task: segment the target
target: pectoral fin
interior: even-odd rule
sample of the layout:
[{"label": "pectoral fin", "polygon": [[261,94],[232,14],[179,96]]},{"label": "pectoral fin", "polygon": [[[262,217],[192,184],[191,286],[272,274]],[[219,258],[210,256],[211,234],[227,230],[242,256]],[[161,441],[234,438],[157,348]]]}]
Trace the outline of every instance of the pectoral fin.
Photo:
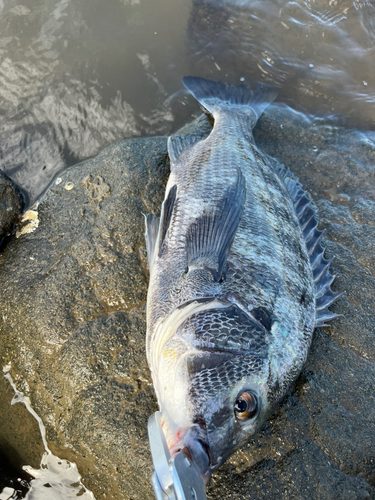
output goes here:
[{"label": "pectoral fin", "polygon": [[214,280],[219,282],[222,276],[224,265],[226,261],[228,252],[233,240],[239,224],[243,210],[245,198],[245,180],[240,169],[238,169],[238,173],[237,180],[234,186],[228,189],[223,198],[216,203],[209,212],[208,209],[190,225],[187,234],[186,243],[187,265],[188,269],[199,268],[203,268],[211,272]]}]

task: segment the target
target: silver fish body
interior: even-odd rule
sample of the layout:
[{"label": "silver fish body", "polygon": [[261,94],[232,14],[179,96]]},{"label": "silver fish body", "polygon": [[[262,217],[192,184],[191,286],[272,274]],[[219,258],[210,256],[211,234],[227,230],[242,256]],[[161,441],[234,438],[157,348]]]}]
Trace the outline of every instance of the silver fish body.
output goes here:
[{"label": "silver fish body", "polygon": [[333,279],[328,270],[329,262],[324,259],[315,213],[299,182],[290,171],[258,149],[253,138],[252,129],[260,115],[274,97],[272,92],[259,88],[253,92],[245,85],[235,86],[187,76],[183,81],[186,87],[214,117],[214,128],[205,140],[195,137],[174,137],[168,144],[171,161],[171,172],[160,217],[149,215],[146,220],[146,234],[150,271],[147,311],[147,356],[163,420],[163,428],[171,454],[184,450],[192,458],[205,481],[237,449],[243,446],[259,429],[271,414],[298,375],[306,359],[314,328],[335,316],[327,307],[339,296],[329,289]]}]

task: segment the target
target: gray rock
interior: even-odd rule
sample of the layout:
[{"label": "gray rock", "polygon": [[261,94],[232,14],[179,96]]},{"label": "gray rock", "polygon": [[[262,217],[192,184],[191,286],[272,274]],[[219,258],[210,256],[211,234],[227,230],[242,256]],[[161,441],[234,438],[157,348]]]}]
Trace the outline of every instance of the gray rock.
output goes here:
[{"label": "gray rock", "polygon": [[[94,491],[96,498],[151,498],[151,463],[147,441],[147,418],[157,408],[145,356],[145,307],[148,271],[144,242],[144,222],[142,214],[159,210],[168,173],[166,138],[128,140],[108,148],[95,158],[64,173],[49,190],[38,208],[39,227],[10,241],[0,261],[1,288],[0,347],[0,367],[12,362],[11,374],[18,388],[30,396],[34,408],[43,420],[52,452],[60,457],[76,462],[88,488]],[[10,396],[2,405],[9,410],[1,415],[4,420],[0,430],[12,461],[39,467],[42,446],[36,447],[36,431],[30,440],[23,420],[26,409],[19,418],[20,404],[10,408]],[[6,425],[11,418],[12,428]],[[17,426],[26,432],[17,432]]]},{"label": "gray rock", "polygon": [[[11,373],[19,388],[30,396],[33,406],[45,423],[50,447],[56,455],[76,462],[87,487],[93,491],[97,499],[154,499],[150,484],[151,462],[147,437],[147,419],[157,408],[145,356],[145,305],[148,274],[144,240],[143,213],[159,213],[168,174],[166,138],[129,139],[107,148],[98,156],[63,173],[47,193],[38,209],[39,225],[34,231],[11,240],[0,260],[2,314],[0,318],[0,366],[12,362]],[[375,134],[343,130],[314,121],[282,106],[272,106],[255,129],[257,141],[267,152],[279,158],[298,175],[318,205],[322,224],[327,227],[327,256],[337,255],[332,269],[337,276],[334,288],[347,293],[332,309],[344,315],[327,328],[316,331],[308,361],[296,385],[256,439],[232,457],[214,477],[208,491],[209,499],[354,499],[375,498],[375,403],[374,398],[375,364],[373,294],[374,288],[375,208]],[[9,457],[37,467],[41,448],[34,436],[30,439],[26,415],[16,415],[7,398],[2,404],[0,424],[0,442],[7,442]],[[208,117],[202,116],[184,129],[184,133],[210,133]],[[17,426],[26,430],[16,434]],[[12,428],[5,424],[12,418]]]},{"label": "gray rock", "polygon": [[4,173],[0,171],[0,242],[2,237],[10,233],[19,220],[23,209],[24,203],[22,195],[20,191],[10,179]]}]

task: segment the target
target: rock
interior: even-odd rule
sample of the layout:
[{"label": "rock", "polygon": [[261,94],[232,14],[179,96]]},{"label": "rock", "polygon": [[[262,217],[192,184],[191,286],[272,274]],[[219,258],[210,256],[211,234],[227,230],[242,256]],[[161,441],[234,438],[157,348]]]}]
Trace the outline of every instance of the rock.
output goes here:
[{"label": "rock", "polygon": [[[57,456],[76,462],[84,482],[98,500],[111,498],[130,500],[154,498],[150,483],[151,463],[147,435],[147,419],[157,408],[145,356],[145,305],[148,274],[145,250],[143,213],[159,213],[168,174],[166,138],[127,139],[106,149],[96,157],[61,174],[47,193],[38,208],[39,226],[32,232],[11,239],[0,261],[2,317],[0,343],[0,367],[12,362],[10,372],[19,390],[23,390],[44,422],[50,448]],[[344,315],[328,327],[316,331],[308,361],[295,386],[270,421],[250,444],[232,456],[213,479],[207,493],[209,499],[329,499],[333,498],[356,499],[375,498],[375,409],[374,398],[375,364],[373,295],[374,291],[375,205],[375,134],[340,129],[311,119],[282,106],[271,106],[255,130],[257,140],[266,152],[279,158],[297,174],[318,205],[322,224],[327,227],[327,256],[337,255],[332,271],[337,275],[334,290],[346,290],[346,294],[332,309]],[[3,402],[6,419],[12,418],[13,426],[8,435],[5,423],[0,426],[0,440],[8,443],[9,457],[37,467],[37,443],[29,444],[29,428],[15,436],[14,427],[23,428],[24,415],[18,415]],[[208,134],[211,126],[206,116],[202,116],[184,128],[184,133]]]},{"label": "rock", "polygon": [[24,203],[22,195],[20,191],[10,179],[4,173],[0,171],[0,243],[2,237],[10,233],[19,220],[23,209]]},{"label": "rock", "polygon": [[[24,493],[27,491],[27,481],[29,477],[24,471],[20,470],[20,464],[35,462],[39,464],[41,456],[44,450],[38,427],[36,420],[32,417],[23,404],[18,404],[11,407],[11,402],[14,396],[14,392],[9,383],[2,375],[0,381],[0,450],[0,491],[5,487],[13,488],[13,490],[20,491]],[[27,445],[25,448],[25,441]]]},{"label": "rock", "polygon": [[[88,488],[94,491],[96,498],[151,498],[151,463],[147,440],[147,419],[157,408],[145,355],[145,307],[148,271],[144,242],[144,213],[159,211],[168,174],[166,138],[128,140],[108,148],[95,158],[63,173],[51,187],[38,208],[39,228],[10,241],[0,261],[1,288],[0,351],[1,368],[11,362],[11,374],[19,390],[30,396],[34,410],[41,416],[47,429],[47,439],[52,452],[58,456],[76,462]],[[0,427],[0,442],[6,442],[10,461],[38,467],[43,449],[28,433],[17,432],[17,427],[23,430],[26,410],[20,404],[10,408],[11,395],[3,404],[7,412],[0,415],[6,419]],[[13,427],[6,427],[10,418]]]}]

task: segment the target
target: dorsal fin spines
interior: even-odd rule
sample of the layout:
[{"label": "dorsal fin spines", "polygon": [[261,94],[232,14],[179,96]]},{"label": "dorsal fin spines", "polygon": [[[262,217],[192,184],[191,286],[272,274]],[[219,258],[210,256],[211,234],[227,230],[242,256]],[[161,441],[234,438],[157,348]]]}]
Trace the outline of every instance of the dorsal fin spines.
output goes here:
[{"label": "dorsal fin spines", "polygon": [[320,280],[324,273],[328,271],[329,267],[333,260],[334,259],[330,259],[328,260],[324,258],[323,258],[319,266],[313,270],[313,279],[316,284]]},{"label": "dorsal fin spines", "polygon": [[329,272],[329,267],[333,259],[328,260],[324,258],[324,254],[325,248],[321,245],[324,230],[317,230],[318,222],[315,209],[312,201],[303,189],[301,184],[291,171],[281,164],[277,164],[275,169],[280,178],[284,183],[292,201],[302,232],[305,241],[315,285],[316,319],[315,326],[326,326],[326,322],[339,316],[328,309],[343,293],[335,293],[330,288],[335,278]]},{"label": "dorsal fin spines", "polygon": [[325,230],[320,230],[316,229],[316,230],[313,237],[306,243],[308,252],[308,255],[311,256],[317,246],[320,245]]},{"label": "dorsal fin spines", "polygon": [[317,268],[320,264],[321,262],[324,257],[324,250],[322,247],[320,253],[317,252],[311,256],[310,257],[310,261],[311,269],[313,270]]},{"label": "dorsal fin spines", "polygon": [[319,311],[319,312],[316,316],[316,318],[315,327],[319,327],[328,326],[326,322],[334,319],[343,315],[337,314],[331,311],[327,308],[323,309],[325,310]]},{"label": "dorsal fin spines", "polygon": [[299,220],[302,230],[303,230],[312,219],[314,216],[315,218],[315,210],[309,205],[307,205],[303,211],[299,216]]},{"label": "dorsal fin spines", "polygon": [[295,194],[294,198],[292,198],[294,205],[296,206],[299,202],[305,195],[305,191],[300,187],[299,187]]},{"label": "dorsal fin spines", "polygon": [[304,193],[295,204],[295,209],[298,216],[300,216],[306,207],[311,203],[311,199],[309,199]]},{"label": "dorsal fin spines", "polygon": [[323,296],[328,290],[333,282],[335,278],[335,276],[331,274],[327,271],[318,282],[316,285],[316,297],[317,299]]},{"label": "dorsal fin spines", "polygon": [[317,222],[315,218],[309,221],[309,222],[302,231],[304,239],[305,239],[306,243],[310,241],[314,236],[317,229]]},{"label": "dorsal fin spines", "polygon": [[344,292],[339,292],[335,293],[329,288],[323,296],[316,299],[316,308],[317,312],[318,312],[328,307],[334,303],[339,297],[343,295]]}]

